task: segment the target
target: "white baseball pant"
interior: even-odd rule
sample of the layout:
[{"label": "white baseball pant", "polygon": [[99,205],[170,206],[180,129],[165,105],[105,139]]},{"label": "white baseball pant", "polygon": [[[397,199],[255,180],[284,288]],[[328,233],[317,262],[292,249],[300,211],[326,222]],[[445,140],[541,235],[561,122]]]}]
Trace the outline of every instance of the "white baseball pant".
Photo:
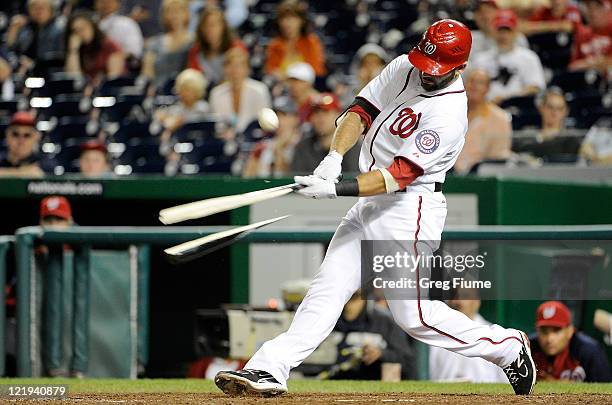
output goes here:
[{"label": "white baseball pant", "polygon": [[[296,367],[314,351],[333,329],[348,299],[360,288],[361,276],[361,240],[405,240],[440,241],[446,215],[446,199],[442,193],[430,191],[423,187],[413,187],[421,190],[361,198],[348,212],[337,229],[318,273],[315,277],[306,296],[297,311],[288,331],[265,343],[246,364],[245,368],[268,371],[281,383],[286,384],[290,369]],[[481,357],[503,368],[516,359],[521,348],[520,332],[497,325],[483,325],[476,323],[460,312],[452,309],[442,301],[418,300],[388,300],[389,307],[395,320],[401,328],[414,338],[431,345],[442,347],[468,357]]]}]

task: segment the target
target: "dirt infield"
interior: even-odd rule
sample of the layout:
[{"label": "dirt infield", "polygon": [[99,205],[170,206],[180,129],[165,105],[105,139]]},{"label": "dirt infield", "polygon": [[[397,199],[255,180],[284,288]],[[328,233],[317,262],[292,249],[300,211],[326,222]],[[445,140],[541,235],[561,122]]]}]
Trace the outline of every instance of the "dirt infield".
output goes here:
[{"label": "dirt infield", "polygon": [[450,394],[396,393],[292,393],[274,398],[238,397],[231,398],[218,393],[132,393],[110,394],[83,393],[70,395],[67,399],[54,401],[38,400],[16,400],[9,403],[28,404],[48,404],[52,403],[89,405],[114,404],[213,404],[223,405],[244,404],[351,404],[387,404],[391,403],[422,404],[490,404],[494,403],[513,404],[594,404],[612,404],[612,395],[606,394],[537,394],[527,397],[520,397],[512,395]]}]

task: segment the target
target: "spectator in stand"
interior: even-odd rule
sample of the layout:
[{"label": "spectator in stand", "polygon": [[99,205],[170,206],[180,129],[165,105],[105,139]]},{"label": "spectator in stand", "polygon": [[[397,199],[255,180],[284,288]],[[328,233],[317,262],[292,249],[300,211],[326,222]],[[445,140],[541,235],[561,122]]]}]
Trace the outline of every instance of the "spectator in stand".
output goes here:
[{"label": "spectator in stand", "polygon": [[612,375],[605,351],[598,342],[589,336],[575,329],[569,308],[559,301],[546,301],[539,306],[536,313],[536,336],[531,337],[531,351],[538,371],[537,376],[538,380],[562,380],[576,382],[612,382]]},{"label": "spectator in stand", "polygon": [[551,87],[537,97],[536,102],[541,118],[541,127],[535,137],[526,138],[516,142],[514,146],[514,152],[527,153],[535,157],[541,158],[546,162],[572,162],[576,161],[581,141],[581,139],[568,133],[566,127],[566,121],[569,111],[564,93],[559,88]]},{"label": "spectator in stand", "polygon": [[484,161],[504,161],[511,155],[511,141],[512,133],[511,118],[508,113],[486,99],[490,84],[490,79],[486,71],[478,69],[467,71],[465,77],[465,87],[468,100],[468,133],[466,134],[464,147],[454,167],[457,173],[464,174],[474,170],[478,164]]},{"label": "spectator in stand", "polygon": [[67,50],[65,68],[66,72],[83,74],[96,84],[106,77],[113,78],[125,73],[126,67],[124,54],[119,46],[102,32],[89,14],[81,13],[74,13],[68,23],[66,35]]},{"label": "spectator in stand", "polygon": [[186,69],[179,74],[176,79],[175,88],[178,98],[178,102],[171,106],[157,110],[154,114],[154,119],[161,124],[163,128],[160,141],[160,154],[166,157],[168,162],[166,172],[169,175],[174,174],[180,157],[173,149],[172,134],[185,123],[203,121],[210,115],[210,108],[207,102],[203,100],[208,84],[207,80],[200,71],[193,69]]},{"label": "spectator in stand", "polygon": [[41,158],[38,152],[41,135],[36,128],[36,119],[31,112],[18,112],[13,115],[9,126],[6,131],[6,138],[7,150],[5,155],[0,157],[0,177],[17,176],[29,176],[34,177],[41,176],[45,173],[52,173],[54,168],[53,162]]},{"label": "spectator in stand", "polygon": [[190,48],[193,42],[193,35],[188,31],[189,15],[189,5],[188,0],[164,0],[162,4],[162,21],[165,32],[148,39],[142,65],[142,73],[146,76],[153,80],[158,87],[164,84],[175,77],[187,64],[187,56]]},{"label": "spectator in stand", "polygon": [[609,312],[602,309],[596,309],[594,314],[594,318],[593,322],[595,327],[604,334],[604,340],[608,345],[612,345],[612,313]]},{"label": "spectator in stand", "polygon": [[[470,358],[462,356],[439,347],[431,346],[429,352],[429,371],[430,379],[435,381],[454,382],[493,383],[507,383],[507,378],[502,369],[491,363],[481,358]],[[459,289],[448,303],[450,307],[462,313],[472,320],[482,325],[490,325],[492,324],[480,315],[479,310],[481,306],[481,301],[477,289]]]},{"label": "spectator in stand", "polygon": [[318,94],[317,90],[313,87],[315,80],[315,72],[311,66],[304,62],[297,62],[288,67],[286,75],[286,84],[288,91],[290,97],[298,109],[298,114],[301,123],[305,121],[309,112],[311,98]]},{"label": "spectator in stand", "polygon": [[579,154],[580,154],[581,158],[590,164],[601,166],[612,166],[612,117],[603,117],[589,129],[581,146]]},{"label": "spectator in stand", "polygon": [[580,25],[582,21],[581,13],[577,6],[570,0],[551,0],[549,6],[544,6],[537,8],[529,18],[520,24],[520,29],[524,34],[528,35],[546,32],[573,32],[575,26]]},{"label": "spectator in stand", "polygon": [[79,161],[80,173],[86,177],[103,177],[111,175],[110,166],[110,161],[107,148],[105,144],[95,140],[91,140],[80,145],[80,156]]},{"label": "spectator in stand", "polygon": [[[480,55],[485,52],[490,51],[496,48],[496,35],[497,31],[495,27],[495,18],[499,10],[495,0],[477,0],[474,15],[474,21],[478,30],[472,31],[472,46],[470,54],[470,61],[474,60]],[[528,48],[528,42],[525,36],[517,32],[515,41],[517,46]]]},{"label": "spectator in stand", "polygon": [[576,29],[572,57],[569,67],[570,70],[578,70],[595,69],[606,75],[612,66],[612,0],[585,0],[587,24],[580,26]]},{"label": "spectator in stand", "polygon": [[249,157],[244,167],[243,173],[243,177],[268,177],[285,175],[289,173],[289,167],[294,155],[296,145],[300,141],[299,120],[296,107],[288,97],[282,96],[275,98],[273,108],[279,120],[279,125],[273,136],[260,141],[254,148]]},{"label": "spectator in stand", "polygon": [[[328,154],[331,143],[336,127],[336,120],[342,109],[338,99],[333,93],[322,93],[313,97],[310,102],[310,111],[308,117],[311,127],[303,136],[299,143],[297,144],[291,165],[291,171],[295,173],[300,173],[311,172],[324,157]],[[358,172],[359,147],[355,147],[350,149],[344,157],[342,164],[344,173]]]},{"label": "spectator in stand", "polygon": [[334,93],[340,98],[342,106],[349,106],[361,89],[382,71],[389,59],[387,52],[379,45],[372,43],[367,43],[359,48],[354,59],[350,67],[350,77],[342,77],[334,83]]},{"label": "spectator in stand", "polygon": [[0,100],[5,101],[14,100],[15,86],[12,77],[12,70],[7,52],[4,51],[4,49],[0,48]]},{"label": "spectator in stand", "polygon": [[178,97],[178,102],[169,107],[160,109],[154,113],[155,119],[161,122],[162,126],[171,133],[187,122],[196,122],[204,119],[210,114],[210,108],[207,102],[203,100],[208,84],[207,80],[202,73],[194,69],[186,69],[180,73],[177,77],[175,85],[175,90]]},{"label": "spectator in stand", "polygon": [[481,54],[475,58],[472,66],[484,69],[491,78],[491,83],[488,98],[495,103],[499,104],[506,99],[519,96],[525,96],[537,93],[545,88],[545,80],[543,68],[539,58],[533,51],[516,45],[517,28],[518,20],[516,14],[510,10],[499,10],[494,21],[496,32],[495,36],[497,47]]},{"label": "spectator in stand", "polygon": [[45,198],[41,201],[40,208],[40,220],[39,224],[44,227],[47,226],[51,226],[63,228],[67,228],[74,224],[71,206],[68,200],[62,196],[50,196]]},{"label": "spectator in stand", "polygon": [[32,67],[34,75],[46,75],[51,67],[59,67],[64,58],[65,50],[65,43],[63,39],[65,35],[65,18],[61,16],[54,16],[54,6],[51,0],[27,0],[28,16],[20,15],[13,16],[6,37],[6,42],[9,48],[19,56],[19,66],[16,70],[18,74],[25,75]]},{"label": "spectator in stand", "polygon": [[141,60],[143,53],[143,45],[144,43],[142,33],[137,23],[129,17],[119,14],[121,7],[121,0],[95,0],[95,9],[99,16],[99,27],[108,37],[120,46],[128,59],[135,62]]},{"label": "spectator in stand", "polygon": [[245,46],[234,34],[226,22],[223,12],[219,9],[215,8],[207,8],[202,12],[196,33],[196,40],[189,52],[188,59],[188,67],[203,72],[209,82],[215,85],[219,83],[223,80],[223,60],[225,52],[234,47],[240,47],[246,50]]},{"label": "spectator in stand", "polygon": [[334,333],[340,338],[337,344],[337,354],[336,363],[318,376],[325,379],[332,379],[381,380],[383,376],[383,363],[389,363],[400,364],[401,370],[398,377],[404,379],[416,379],[416,360],[409,336],[394,322],[390,313],[375,306],[370,302],[363,299],[359,290],[346,303],[334,329]]},{"label": "spectator in stand", "polygon": [[324,76],[326,73],[324,49],[318,36],[310,31],[310,24],[307,17],[306,5],[292,0],[281,2],[277,10],[277,23],[278,35],[269,42],[266,51],[265,73],[281,78],[286,77],[286,73],[289,66],[297,62],[305,62],[312,66],[317,76]]},{"label": "spectator in stand", "polygon": [[231,123],[238,132],[244,131],[248,125],[257,120],[259,112],[264,108],[269,108],[271,104],[269,91],[266,85],[249,77],[250,71],[248,53],[241,48],[232,48],[226,52],[224,60],[224,73],[225,81],[211,90],[210,103],[211,111]]}]

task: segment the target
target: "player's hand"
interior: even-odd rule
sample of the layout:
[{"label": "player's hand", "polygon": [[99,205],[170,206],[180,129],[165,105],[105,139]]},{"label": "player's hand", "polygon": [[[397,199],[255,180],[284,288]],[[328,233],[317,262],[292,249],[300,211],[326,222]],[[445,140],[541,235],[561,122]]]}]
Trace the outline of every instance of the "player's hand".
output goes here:
[{"label": "player's hand", "polygon": [[316,176],[325,180],[333,182],[337,182],[342,170],[342,165],[343,156],[336,151],[332,151],[322,160],[313,173]]},{"label": "player's hand", "polygon": [[329,199],[337,198],[335,182],[325,180],[313,175],[309,176],[295,176],[293,181],[305,187],[297,191],[297,193],[309,198],[322,199],[328,198]]},{"label": "player's hand", "polygon": [[363,351],[362,360],[366,365],[370,365],[376,361],[382,356],[382,352],[381,349],[375,346],[366,344],[363,348]]}]

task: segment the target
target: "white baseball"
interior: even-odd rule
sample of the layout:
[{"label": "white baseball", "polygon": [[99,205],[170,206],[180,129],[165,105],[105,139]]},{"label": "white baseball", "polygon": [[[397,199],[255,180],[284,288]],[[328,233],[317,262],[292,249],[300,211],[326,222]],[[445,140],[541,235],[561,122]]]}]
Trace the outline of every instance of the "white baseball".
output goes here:
[{"label": "white baseball", "polygon": [[263,108],[258,115],[258,122],[260,126],[264,131],[268,132],[272,132],[277,130],[279,125],[279,120],[277,115],[272,109],[268,108]]}]

